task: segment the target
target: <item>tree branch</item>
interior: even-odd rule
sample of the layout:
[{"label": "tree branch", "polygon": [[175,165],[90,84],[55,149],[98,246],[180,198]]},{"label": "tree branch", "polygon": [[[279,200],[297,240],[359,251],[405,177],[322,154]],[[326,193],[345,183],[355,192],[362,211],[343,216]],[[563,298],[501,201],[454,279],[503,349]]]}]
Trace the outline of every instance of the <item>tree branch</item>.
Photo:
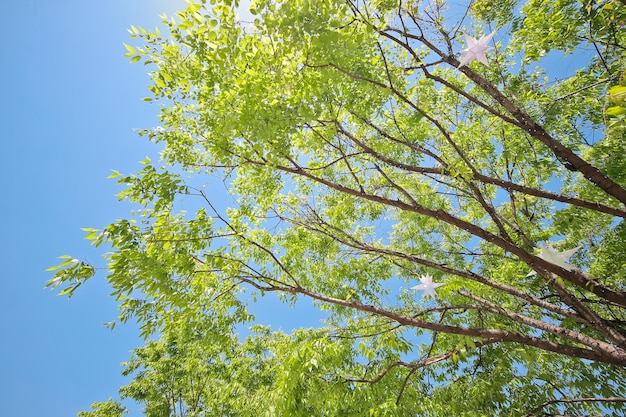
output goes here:
[{"label": "tree branch", "polygon": [[525,417],[533,417],[535,413],[549,405],[553,404],[566,403],[594,402],[617,402],[626,403],[626,398],[618,397],[609,397],[607,398],[563,398],[555,400],[546,401],[535,408],[525,415]]}]

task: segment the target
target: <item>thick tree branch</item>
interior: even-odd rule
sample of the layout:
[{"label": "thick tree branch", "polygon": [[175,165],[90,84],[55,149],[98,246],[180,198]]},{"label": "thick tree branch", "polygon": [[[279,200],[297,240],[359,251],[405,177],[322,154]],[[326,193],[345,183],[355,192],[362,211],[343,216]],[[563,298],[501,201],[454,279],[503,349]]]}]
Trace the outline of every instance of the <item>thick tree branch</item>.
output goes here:
[{"label": "thick tree branch", "polygon": [[562,344],[515,332],[505,330],[470,328],[443,324],[420,320],[371,305],[359,303],[355,301],[339,299],[314,292],[304,288],[263,286],[250,279],[242,279],[257,288],[266,291],[279,291],[294,294],[304,295],[322,302],[354,309],[387,318],[405,326],[412,326],[432,331],[481,338],[480,343],[517,343],[548,351],[575,357],[622,366],[626,366],[626,352],[616,352],[610,355],[604,352],[600,353],[592,350]]},{"label": "thick tree branch", "polygon": [[[519,108],[496,88],[480,75],[466,66],[459,69],[473,81],[482,88],[511,113],[529,135],[537,139],[553,151],[554,155],[561,161],[566,161],[572,166],[574,170],[581,172],[585,178],[607,193],[626,205],[626,189],[621,186],[605,175],[597,168],[581,158],[570,149],[554,138],[549,134],[524,111]],[[451,65],[458,67],[459,61],[449,55],[443,59]]]},{"label": "thick tree branch", "polygon": [[[503,115],[461,90],[455,87],[442,78],[437,80],[449,88],[503,120],[524,130],[531,136],[537,139],[549,148],[559,160],[566,161],[577,171],[581,172],[585,178],[622,203],[626,205],[626,189],[615,182],[550,135],[525,112],[509,99],[487,80],[465,65],[459,70],[485,91],[511,115],[513,119]],[[419,41],[436,54],[440,56],[441,60],[456,68],[458,68],[460,62],[449,54],[441,50],[422,35],[413,35],[398,29],[387,28],[387,30],[396,32]],[[414,54],[416,62],[420,62],[419,57],[414,53],[412,48],[407,44],[384,31],[378,30],[380,34],[399,44],[405,49]],[[425,75],[429,75],[424,67]]]},{"label": "thick tree branch", "polygon": [[543,331],[548,332],[554,335],[566,338],[574,342],[585,345],[599,352],[603,352],[609,355],[620,355],[626,353],[621,349],[617,349],[612,345],[582,334],[578,332],[540,320],[535,319],[509,310],[472,294],[462,289],[459,294],[478,302],[484,306],[488,311],[508,318],[522,324],[530,326]]},{"label": "thick tree branch", "polygon": [[626,293],[608,288],[581,271],[576,270],[570,271],[549,262],[535,255],[528,252],[507,240],[485,230],[480,227],[456,217],[441,209],[436,210],[421,206],[415,206],[402,201],[365,193],[315,175],[291,160],[295,167],[279,166],[275,167],[283,171],[302,176],[341,192],[374,202],[434,218],[440,220],[464,230],[517,256],[535,270],[540,269],[552,272],[583,289],[592,292],[600,297],[613,302],[626,308]]},{"label": "thick tree branch", "polygon": [[[427,260],[404,252],[394,251],[390,249],[374,246],[356,239],[342,230],[327,223],[317,213],[313,212],[315,218],[313,222],[308,218],[306,222],[295,219],[282,218],[288,221],[319,233],[322,233],[336,240],[345,245],[364,252],[382,255],[393,258],[401,259],[441,271],[447,274],[466,278],[511,295],[525,301],[530,304],[547,310],[574,321],[584,324],[589,325],[589,323],[577,314],[571,311],[535,297],[512,286],[495,282],[470,271],[459,270],[446,265]],[[332,229],[329,232],[326,228]],[[318,225],[322,227],[315,227]]]},{"label": "thick tree branch", "polygon": [[[528,195],[565,203],[584,208],[620,217],[626,218],[626,210],[608,206],[598,203],[534,188],[518,184],[514,182],[488,176],[478,172],[473,172],[473,178],[486,184],[495,185],[507,190],[516,191]],[[356,138],[355,136],[340,125],[338,125],[341,133],[347,136],[362,149],[373,156],[391,166],[411,172],[426,174],[444,175],[450,177],[452,176],[451,172],[445,168],[447,164],[439,158],[436,158],[442,166],[441,168],[435,167],[420,167],[406,164],[386,156],[374,150],[363,141]],[[370,122],[360,119],[376,130],[380,134],[398,143],[408,144],[392,136]],[[434,159],[436,155],[420,147],[417,150],[424,153]]]},{"label": "thick tree branch", "polygon": [[525,417],[535,417],[537,412],[546,407],[553,404],[566,403],[571,403],[594,402],[607,402],[626,403],[626,398],[620,397],[610,397],[606,398],[563,398],[555,400],[546,401],[535,408],[525,415]]}]

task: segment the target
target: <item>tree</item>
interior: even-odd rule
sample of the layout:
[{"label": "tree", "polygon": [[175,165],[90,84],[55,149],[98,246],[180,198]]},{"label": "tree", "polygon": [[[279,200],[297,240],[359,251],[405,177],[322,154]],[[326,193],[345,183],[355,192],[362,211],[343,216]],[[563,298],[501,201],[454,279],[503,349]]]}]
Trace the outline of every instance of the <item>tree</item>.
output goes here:
[{"label": "tree", "polygon": [[[257,0],[250,7],[254,22],[237,21],[237,1],[190,2],[187,9],[163,21],[168,34],[131,27],[131,35],[144,45],[127,47],[130,59],[152,65],[149,101],[161,103],[161,127],[140,132],[163,147],[160,162],[145,161],[137,175],[112,174],[125,188],[119,197],[142,206],[135,218],[116,221],[102,230],[87,229],[88,240],[113,247],[106,257],[106,277],[120,303],[120,322],[135,317],[145,336],[161,336],[135,352],[126,372],[140,371],[121,394],[146,404],[146,415],[252,415],[261,409],[268,415],[619,415],[624,411],[626,378],[626,223],[625,90],[626,8],[618,1],[472,1],[463,7],[443,1]],[[285,334],[260,328],[240,340],[240,325],[255,322],[247,306],[271,292],[290,305],[309,298],[326,318],[323,327]],[[68,296],[95,273],[95,267],[67,256],[49,284]],[[429,286],[428,276],[441,285],[430,299],[409,288],[421,279]],[[462,55],[477,59],[460,67]]]},{"label": "tree", "polygon": [[87,412],[79,412],[77,417],[123,417],[128,412],[121,404],[110,399],[106,402],[97,402],[92,404],[91,407],[93,411]]}]

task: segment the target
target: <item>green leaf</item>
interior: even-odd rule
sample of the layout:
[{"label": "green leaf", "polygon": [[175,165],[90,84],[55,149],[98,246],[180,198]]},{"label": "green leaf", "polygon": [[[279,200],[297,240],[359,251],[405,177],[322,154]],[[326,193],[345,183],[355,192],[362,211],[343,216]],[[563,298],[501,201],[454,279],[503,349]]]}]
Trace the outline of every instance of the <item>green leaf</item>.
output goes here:
[{"label": "green leaf", "polygon": [[124,46],[128,52],[128,56],[136,54],[136,49],[133,47],[125,43],[124,42]]},{"label": "green leaf", "polygon": [[609,101],[622,106],[626,106],[626,86],[617,85],[612,87],[608,90],[607,97]]},{"label": "green leaf", "polygon": [[610,116],[618,116],[624,114],[626,114],[626,108],[625,108],[621,106],[612,106],[606,109],[606,114]]},{"label": "green leaf", "polygon": [[65,255],[58,257],[61,259],[66,259],[58,265],[49,268],[45,270],[49,272],[51,271],[55,271],[69,265],[69,264],[78,262],[79,261],[72,257],[67,255]]}]

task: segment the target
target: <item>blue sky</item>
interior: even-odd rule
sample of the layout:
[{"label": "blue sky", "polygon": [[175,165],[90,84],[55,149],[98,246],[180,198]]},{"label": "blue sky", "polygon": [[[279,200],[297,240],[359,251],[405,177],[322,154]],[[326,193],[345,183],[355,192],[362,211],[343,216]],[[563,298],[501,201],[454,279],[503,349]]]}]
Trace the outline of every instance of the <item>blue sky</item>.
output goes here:
[{"label": "blue sky", "polygon": [[43,287],[51,275],[44,270],[57,263],[58,255],[68,254],[101,264],[100,254],[84,240],[80,227],[100,227],[129,214],[130,206],[118,203],[114,194],[120,190],[113,181],[106,178],[112,168],[127,173],[139,170],[138,161],[149,155],[157,159],[156,148],[137,136],[133,129],[156,126],[158,108],[141,100],[147,94],[147,68],[140,64],[129,64],[122,42],[131,43],[127,30],[132,24],[149,28],[157,25],[162,12],[170,13],[185,6],[183,0],[151,0],[61,1],[24,0],[4,2],[5,18],[0,30],[3,40],[0,52],[2,143],[7,157],[2,182],[3,195],[0,213],[4,220],[2,250],[5,263],[0,301],[0,401],[3,405],[2,415],[26,417],[68,417],[87,409],[92,402],[105,400],[126,382],[120,375],[120,362],[128,359],[130,349],[139,345],[135,326],[123,326],[110,331],[102,324],[115,318],[118,310],[101,275],[79,290],[72,300],[58,296]]}]

